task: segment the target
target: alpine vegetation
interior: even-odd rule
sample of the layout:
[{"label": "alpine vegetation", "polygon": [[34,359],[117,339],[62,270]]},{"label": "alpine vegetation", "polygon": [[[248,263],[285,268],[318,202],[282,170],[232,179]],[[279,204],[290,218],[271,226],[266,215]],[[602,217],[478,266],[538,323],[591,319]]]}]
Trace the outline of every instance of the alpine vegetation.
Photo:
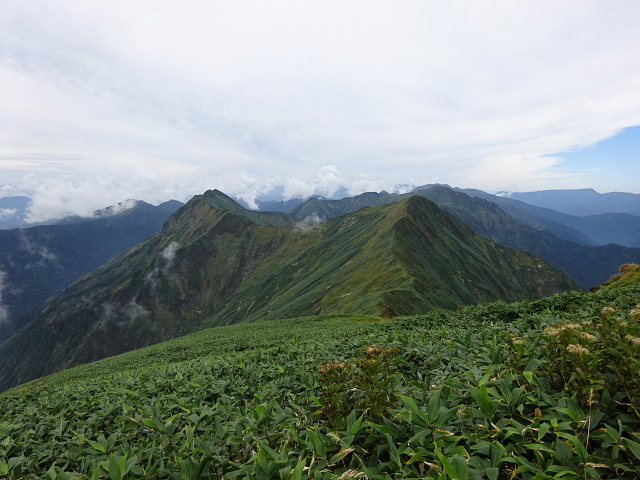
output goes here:
[{"label": "alpine vegetation", "polygon": [[61,372],[0,394],[0,473],[4,478],[211,479],[443,479],[637,479],[640,474],[640,283],[616,289],[605,287],[595,293],[567,292],[534,301],[515,303],[497,302],[388,320],[372,316],[321,316],[247,323],[208,329],[170,341]]}]

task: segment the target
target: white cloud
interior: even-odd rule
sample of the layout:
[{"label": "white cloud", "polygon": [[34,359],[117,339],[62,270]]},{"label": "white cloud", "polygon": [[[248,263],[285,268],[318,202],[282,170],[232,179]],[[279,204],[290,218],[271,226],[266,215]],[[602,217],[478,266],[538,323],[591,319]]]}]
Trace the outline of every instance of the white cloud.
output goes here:
[{"label": "white cloud", "polygon": [[180,246],[178,242],[172,241],[167,247],[163,249],[162,257],[166,261],[165,268],[171,268],[176,256],[177,251]]},{"label": "white cloud", "polygon": [[20,242],[19,247],[31,255],[33,263],[27,263],[22,267],[26,269],[38,267],[42,267],[47,262],[57,262],[58,260],[57,256],[52,252],[50,250],[47,245],[40,244],[36,241],[32,241],[24,229],[19,229],[19,238]]},{"label": "white cloud", "polygon": [[296,231],[303,233],[310,233],[314,228],[323,223],[325,219],[317,214],[318,213],[314,213],[306,217],[301,221],[296,224],[295,227]]},{"label": "white cloud", "polygon": [[4,217],[10,217],[14,215],[18,212],[17,209],[7,208],[0,208],[0,219]]},{"label": "white cloud", "polygon": [[0,270],[0,324],[8,323],[9,319],[9,312],[7,307],[3,303],[3,290],[5,290],[7,286],[6,281],[6,273]]},{"label": "white cloud", "polygon": [[[285,184],[291,197],[330,192],[346,185],[349,191],[405,183],[445,183],[496,190],[518,184],[524,188],[597,186],[598,177],[563,171],[561,156],[549,156],[575,147],[592,144],[640,122],[640,34],[640,4],[634,0],[615,2],[539,1],[525,5],[500,0],[488,4],[408,0],[400,4],[386,1],[321,2],[191,1],[179,4],[116,0],[103,3],[53,0],[44,4],[7,0],[0,5],[0,140],[0,176],[18,192],[34,198],[31,220],[45,219],[56,212],[89,214],[94,210],[132,197],[154,202],[175,198],[182,200],[213,187],[247,200],[277,184]],[[620,174],[621,190],[634,186]]]}]

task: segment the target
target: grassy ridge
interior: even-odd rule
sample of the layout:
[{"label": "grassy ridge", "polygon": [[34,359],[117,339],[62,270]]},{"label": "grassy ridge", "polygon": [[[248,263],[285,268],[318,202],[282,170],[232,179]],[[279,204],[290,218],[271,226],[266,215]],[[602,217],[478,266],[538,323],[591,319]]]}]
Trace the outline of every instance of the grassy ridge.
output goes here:
[{"label": "grassy ridge", "polygon": [[638,478],[640,471],[640,418],[638,410],[640,387],[623,369],[640,367],[640,347],[633,339],[640,337],[640,286],[636,284],[620,289],[604,289],[594,294],[571,292],[532,302],[490,304],[385,321],[372,317],[317,317],[220,327],[60,373],[2,394],[0,400],[0,475],[9,478],[165,478],[182,479],[211,478],[299,479],[396,478],[534,479],[555,478]]},{"label": "grassy ridge", "polygon": [[391,316],[423,313],[433,308],[447,308],[499,299],[510,301],[531,299],[578,287],[576,283],[546,262],[523,252],[507,249],[477,236],[470,229],[426,199],[415,196],[394,204],[363,209],[313,227],[278,212],[250,212],[217,191],[193,199],[168,220],[162,232],[99,268],[44,304],[28,327],[0,344],[0,389],[5,389],[78,363],[86,363],[218,325],[259,320],[329,314],[363,314]]}]

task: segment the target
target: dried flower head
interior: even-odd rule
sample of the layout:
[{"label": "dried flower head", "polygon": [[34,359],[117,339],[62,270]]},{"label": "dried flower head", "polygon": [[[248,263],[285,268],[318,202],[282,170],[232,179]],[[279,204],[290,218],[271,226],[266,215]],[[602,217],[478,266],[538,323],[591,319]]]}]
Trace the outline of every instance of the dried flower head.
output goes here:
[{"label": "dried flower head", "polygon": [[580,338],[587,341],[598,341],[598,338],[595,336],[586,332],[582,332]]},{"label": "dried flower head", "polygon": [[560,335],[561,333],[565,331],[565,327],[561,327],[547,326],[543,331],[544,334],[551,337]]},{"label": "dried flower head", "polygon": [[577,330],[581,329],[581,324],[569,323],[568,324],[564,324],[564,328],[566,329],[573,330]]},{"label": "dried flower head", "polygon": [[569,344],[566,348],[568,352],[578,355],[585,355],[589,354],[589,350],[586,348],[580,345],[573,344]]},{"label": "dried flower head", "polygon": [[640,338],[632,336],[633,335],[628,334],[625,338],[633,343],[633,344],[640,345]]},{"label": "dried flower head", "polygon": [[340,363],[334,362],[329,362],[322,366],[322,368],[317,372],[320,374],[325,374],[344,370],[348,368],[352,368],[354,365],[349,362],[345,361]]},{"label": "dried flower head", "polygon": [[601,316],[606,316],[614,314],[616,311],[613,307],[607,306],[608,307],[604,307],[601,312]]},{"label": "dried flower head", "polygon": [[515,345],[522,345],[526,344],[526,339],[518,334],[512,333],[509,336],[512,344]]}]

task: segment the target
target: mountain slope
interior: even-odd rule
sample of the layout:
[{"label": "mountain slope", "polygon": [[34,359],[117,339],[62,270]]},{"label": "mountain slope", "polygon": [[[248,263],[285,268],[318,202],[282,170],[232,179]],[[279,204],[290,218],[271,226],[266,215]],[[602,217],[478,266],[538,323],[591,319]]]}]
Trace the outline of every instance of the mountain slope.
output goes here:
[{"label": "mountain slope", "polygon": [[24,324],[19,321],[20,316],[41,303],[49,296],[59,292],[81,276],[98,267],[117,254],[133,246],[159,231],[168,217],[183,204],[172,200],[156,207],[141,201],[134,206],[118,214],[99,219],[69,219],[60,224],[0,231],[0,308],[4,314],[0,320],[0,342]]},{"label": "mountain slope", "polygon": [[618,245],[586,246],[562,239],[546,231],[536,230],[516,220],[502,211],[502,207],[478,198],[473,198],[443,187],[434,187],[421,193],[435,202],[441,207],[461,220],[480,235],[510,248],[523,250],[545,259],[577,280],[587,290],[606,281],[622,264],[640,261],[640,248],[629,248]]},{"label": "mountain slope", "polygon": [[[299,218],[316,214],[327,218],[344,211],[349,211],[366,202],[377,205],[395,202],[413,195],[424,196],[469,226],[475,233],[509,248],[523,250],[546,260],[570,275],[581,284],[583,288],[589,289],[606,281],[622,264],[640,261],[640,249],[623,247],[618,245],[588,246],[565,240],[545,231],[540,231],[525,224],[502,210],[503,203],[499,206],[492,202],[494,198],[509,205],[515,202],[478,191],[470,191],[470,195],[444,186],[433,186],[404,195],[376,194],[364,194],[360,196],[338,200],[311,200],[290,211]],[[487,197],[489,201],[480,198],[480,194]]]},{"label": "mountain slope", "polygon": [[537,229],[546,230],[566,240],[586,245],[604,245],[612,243],[633,248],[640,248],[640,217],[626,213],[603,213],[595,215],[578,216],[559,212],[555,210],[528,204],[510,197],[503,197],[472,189],[455,189],[469,195],[479,197],[497,204],[506,212],[515,218]]},{"label": "mountain slope", "polygon": [[470,229],[425,198],[412,197],[392,205],[362,209],[313,227],[283,213],[247,211],[220,192],[214,191],[194,198],[167,221],[162,232],[119,256],[48,301],[30,326],[0,345],[1,385],[7,387],[77,363],[84,363],[216,325],[324,313],[350,313],[384,315],[420,313],[436,307],[450,308],[493,299],[509,300],[530,299],[577,287],[576,283],[543,261],[523,252],[509,250],[475,235]]},{"label": "mountain slope", "polygon": [[608,289],[614,289],[626,287],[633,284],[640,284],[640,265],[636,264],[625,264],[620,267],[620,271],[614,275],[605,283],[593,290]]}]

